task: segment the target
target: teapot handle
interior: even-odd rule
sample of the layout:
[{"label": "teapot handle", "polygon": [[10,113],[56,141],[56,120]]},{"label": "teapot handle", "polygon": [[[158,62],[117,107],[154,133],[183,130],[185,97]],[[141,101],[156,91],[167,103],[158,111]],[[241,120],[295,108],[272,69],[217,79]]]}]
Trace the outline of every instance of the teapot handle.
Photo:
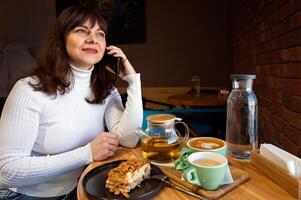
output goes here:
[{"label": "teapot handle", "polygon": [[[184,125],[185,129],[185,132],[184,141],[182,142],[186,143],[189,138],[189,128],[187,124],[181,121],[177,121],[176,123],[175,121],[175,125],[180,123]],[[181,139],[182,136],[179,131],[175,128],[177,134]]]}]

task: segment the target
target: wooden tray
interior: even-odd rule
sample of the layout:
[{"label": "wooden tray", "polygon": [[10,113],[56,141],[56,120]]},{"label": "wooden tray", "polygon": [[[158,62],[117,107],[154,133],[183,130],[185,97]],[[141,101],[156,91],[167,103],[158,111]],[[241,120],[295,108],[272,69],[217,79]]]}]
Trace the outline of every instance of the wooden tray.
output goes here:
[{"label": "wooden tray", "polygon": [[244,171],[239,169],[236,167],[230,166],[230,168],[234,183],[225,185],[219,187],[217,190],[213,191],[209,191],[202,189],[199,187],[184,181],[181,178],[182,173],[179,171],[175,171],[169,167],[160,167],[173,183],[175,183],[180,186],[184,187],[195,192],[208,199],[217,199],[226,193],[232,190],[249,179],[249,177],[248,173]]},{"label": "wooden tray", "polygon": [[284,189],[295,197],[299,199],[301,199],[301,179],[293,176],[288,172],[271,161],[260,155],[258,151],[255,151],[251,153],[251,162],[254,166],[265,174]]},{"label": "wooden tray", "polygon": [[[184,181],[181,179],[182,173],[183,172],[173,170],[171,167],[167,167],[161,166],[160,167],[165,174],[169,177],[172,182],[182,187],[184,187],[194,192],[199,194],[204,197],[211,200],[217,199],[226,193],[232,190],[249,179],[249,174],[246,172],[236,167],[232,166],[231,165],[231,160],[228,159],[228,160],[230,164],[230,169],[233,179],[234,182],[231,184],[224,185],[214,191],[210,191],[204,190],[199,187]],[[115,156],[114,155],[114,159],[110,159],[110,161],[115,160],[123,159],[127,159],[133,156],[138,158],[141,157],[142,153],[141,151],[134,151],[130,149],[122,148],[122,151],[118,150]]]}]

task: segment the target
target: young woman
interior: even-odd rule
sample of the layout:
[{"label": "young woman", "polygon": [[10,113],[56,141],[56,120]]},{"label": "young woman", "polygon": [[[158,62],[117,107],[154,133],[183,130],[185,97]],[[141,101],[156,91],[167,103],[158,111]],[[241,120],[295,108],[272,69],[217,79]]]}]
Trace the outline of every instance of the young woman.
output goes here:
[{"label": "young woman", "polygon": [[[126,56],[121,49],[115,46],[106,46],[106,36],[107,28],[106,23],[96,10],[74,6],[63,11],[59,17],[42,55],[35,70],[31,76],[19,80],[14,86],[8,97],[3,110],[0,122],[0,189],[0,199],[39,199],[43,197],[51,199],[61,199],[76,198],[75,186],[82,171],[87,164],[113,156],[119,144],[128,147],[134,147],[139,139],[133,131],[142,124],[143,111],[142,106],[140,75],[136,73]],[[122,67],[119,76],[128,82],[126,109],[123,108],[120,96],[113,84],[116,74],[112,73],[110,66],[105,66],[102,62],[105,50],[111,55],[121,58]],[[17,192],[13,192],[8,188],[16,188]],[[110,131],[105,132],[105,126]]]}]

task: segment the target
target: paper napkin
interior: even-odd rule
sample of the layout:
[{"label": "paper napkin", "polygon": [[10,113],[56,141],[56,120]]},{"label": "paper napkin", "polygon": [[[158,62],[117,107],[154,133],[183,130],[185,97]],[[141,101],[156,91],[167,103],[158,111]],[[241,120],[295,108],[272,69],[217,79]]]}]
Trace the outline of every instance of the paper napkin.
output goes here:
[{"label": "paper napkin", "polygon": [[301,177],[301,159],[297,157],[278,147],[271,144],[261,144],[260,149],[260,154],[280,167],[284,169],[294,176]]},{"label": "paper napkin", "polygon": [[229,165],[226,170],[225,176],[224,177],[221,183],[221,185],[223,185],[233,183],[233,179],[232,176]]}]

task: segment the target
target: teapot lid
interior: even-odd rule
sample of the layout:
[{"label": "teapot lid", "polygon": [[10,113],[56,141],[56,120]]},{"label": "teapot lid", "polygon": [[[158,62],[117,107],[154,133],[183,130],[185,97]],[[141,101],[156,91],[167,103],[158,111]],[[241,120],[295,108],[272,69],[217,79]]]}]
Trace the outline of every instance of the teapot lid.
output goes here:
[{"label": "teapot lid", "polygon": [[168,114],[153,114],[155,115],[151,115],[146,118],[149,121],[153,123],[164,123],[174,121],[176,118],[176,116]]}]

